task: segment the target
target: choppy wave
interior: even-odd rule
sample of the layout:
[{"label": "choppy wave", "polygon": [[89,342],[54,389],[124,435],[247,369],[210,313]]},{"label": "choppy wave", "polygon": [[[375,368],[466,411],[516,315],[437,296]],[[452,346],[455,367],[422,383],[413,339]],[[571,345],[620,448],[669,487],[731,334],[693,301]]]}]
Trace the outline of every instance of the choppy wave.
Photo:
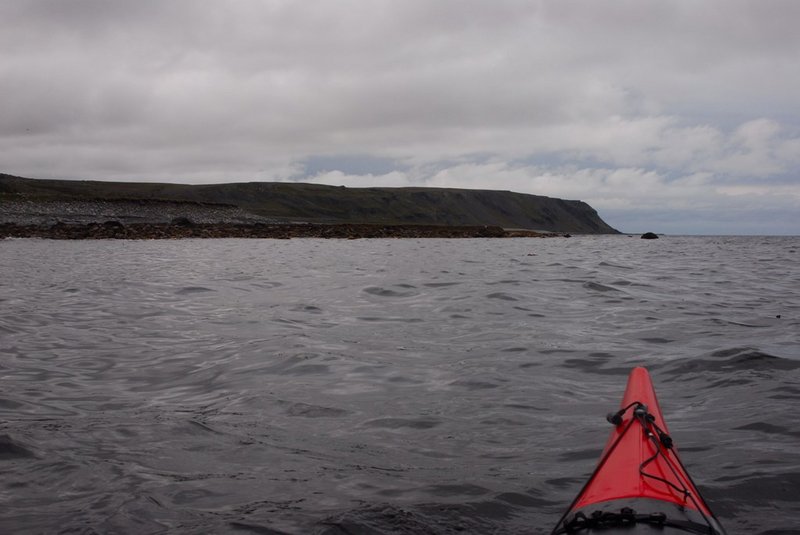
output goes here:
[{"label": "choppy wave", "polygon": [[664,238],[653,242],[619,237],[575,237],[568,240],[192,240],[165,242],[7,240],[0,243],[0,464],[0,531],[42,533],[547,533],[591,471],[609,431],[603,415],[618,404],[630,367],[643,364],[651,370],[670,430],[692,475],[730,533],[793,533],[800,510],[800,349],[798,238]]}]

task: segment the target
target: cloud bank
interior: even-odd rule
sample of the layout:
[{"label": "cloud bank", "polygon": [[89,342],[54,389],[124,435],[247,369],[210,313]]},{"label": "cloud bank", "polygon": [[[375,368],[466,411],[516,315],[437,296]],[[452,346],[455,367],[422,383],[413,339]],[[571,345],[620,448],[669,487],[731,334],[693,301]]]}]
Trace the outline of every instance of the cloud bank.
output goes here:
[{"label": "cloud bank", "polygon": [[800,4],[791,0],[755,2],[732,0],[653,2],[629,1],[601,2],[443,0],[237,1],[178,1],[32,0],[0,3],[0,171],[32,177],[201,183],[264,180],[315,182],[356,187],[407,185],[511,190],[587,201],[619,230],[694,233],[800,234],[800,35],[796,30]]}]

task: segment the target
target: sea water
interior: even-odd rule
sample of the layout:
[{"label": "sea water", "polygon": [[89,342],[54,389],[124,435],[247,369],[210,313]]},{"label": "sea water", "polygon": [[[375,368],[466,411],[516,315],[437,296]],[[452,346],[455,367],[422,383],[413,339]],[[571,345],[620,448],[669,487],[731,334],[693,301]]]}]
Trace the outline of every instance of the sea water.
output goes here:
[{"label": "sea water", "polygon": [[603,416],[618,406],[630,368],[644,364],[651,372],[668,425],[685,464],[723,524],[732,533],[798,533],[800,517],[800,237],[666,237],[651,241],[621,235],[546,239],[61,241],[0,240],[0,533],[547,533],[591,472],[610,430]]}]

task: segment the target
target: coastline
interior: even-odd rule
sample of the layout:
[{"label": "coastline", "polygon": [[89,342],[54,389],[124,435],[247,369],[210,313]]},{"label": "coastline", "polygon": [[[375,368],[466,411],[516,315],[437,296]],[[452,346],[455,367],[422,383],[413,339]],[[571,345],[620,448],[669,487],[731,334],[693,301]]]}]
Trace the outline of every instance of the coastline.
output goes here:
[{"label": "coastline", "polygon": [[66,240],[114,239],[144,240],[149,239],[220,238],[250,238],[273,239],[308,238],[348,239],[393,238],[477,238],[556,237],[569,235],[522,230],[508,230],[494,226],[383,225],[371,224],[262,223],[245,224],[241,223],[195,223],[185,218],[180,218],[170,223],[142,223],[124,224],[116,220],[86,223],[70,224],[59,222],[51,225],[37,224],[0,223],[0,238],[36,238]]},{"label": "coastline", "polygon": [[352,239],[367,238],[496,238],[519,237],[554,237],[567,235],[562,233],[521,229],[505,229],[499,226],[483,225],[461,226],[453,225],[356,223],[301,221],[284,221],[255,214],[231,205],[188,202],[142,200],[92,201],[81,200],[49,201],[0,200],[0,238],[36,238],[66,240],[87,239],[136,239],[229,238],[265,238],[269,239],[314,238]]},{"label": "coastline", "polygon": [[0,224],[15,224],[19,226],[64,224],[71,225],[117,221],[125,226],[141,223],[166,225],[183,217],[195,224],[287,224],[301,223],[325,225],[345,224],[387,226],[497,227],[558,234],[615,234],[619,233],[603,221],[592,207],[584,202],[506,191],[414,187],[398,188],[349,188],[301,183],[257,182],[192,185],[185,184],[34,179],[13,176],[0,173]]}]

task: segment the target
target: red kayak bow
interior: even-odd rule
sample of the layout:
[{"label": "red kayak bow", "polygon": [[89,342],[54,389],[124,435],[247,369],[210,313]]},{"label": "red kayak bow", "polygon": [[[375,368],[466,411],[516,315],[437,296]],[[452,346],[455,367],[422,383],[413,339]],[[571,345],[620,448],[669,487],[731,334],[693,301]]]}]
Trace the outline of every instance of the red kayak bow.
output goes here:
[{"label": "red kayak bow", "polygon": [[662,534],[681,533],[704,533],[714,535],[724,535],[724,531],[701,496],[680,460],[664,421],[649,374],[645,368],[637,367],[631,371],[619,412],[608,414],[607,420],[614,425],[596,469],[552,533],[611,534],[619,532],[628,534],[649,533],[655,530]]}]

